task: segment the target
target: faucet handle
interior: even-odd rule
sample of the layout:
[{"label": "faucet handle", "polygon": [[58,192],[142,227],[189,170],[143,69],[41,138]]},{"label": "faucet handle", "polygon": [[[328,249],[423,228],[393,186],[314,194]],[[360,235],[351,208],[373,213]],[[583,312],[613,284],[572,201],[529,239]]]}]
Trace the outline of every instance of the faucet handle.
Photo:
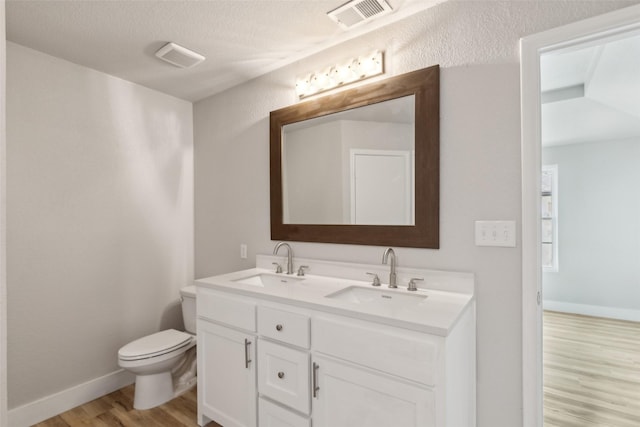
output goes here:
[{"label": "faucet handle", "polygon": [[424,281],[424,278],[411,278],[408,284],[407,290],[410,291],[417,291],[416,282],[417,281]]},{"label": "faucet handle", "polygon": [[381,283],[379,278],[377,274],[368,272],[366,274],[373,276],[372,282],[371,285],[374,286],[381,286]]},{"label": "faucet handle", "polygon": [[282,268],[280,264],[276,262],[271,263],[276,266],[275,273],[282,273]]},{"label": "faucet handle", "polygon": [[309,269],[309,266],[305,265],[300,265],[297,272],[297,276],[304,276],[305,274],[305,269]]}]

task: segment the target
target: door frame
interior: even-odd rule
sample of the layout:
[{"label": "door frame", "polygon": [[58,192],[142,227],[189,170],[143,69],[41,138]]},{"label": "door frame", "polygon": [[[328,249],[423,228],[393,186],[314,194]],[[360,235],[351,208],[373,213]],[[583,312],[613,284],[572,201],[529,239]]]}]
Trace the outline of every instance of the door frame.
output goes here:
[{"label": "door frame", "polygon": [[6,240],[6,123],[6,22],[5,1],[0,3],[0,425],[8,425],[7,352],[7,305]]},{"label": "door frame", "polygon": [[542,300],[540,243],[540,196],[541,143],[540,55],[545,53],[574,48],[578,45],[596,44],[604,40],[620,38],[631,32],[640,32],[640,5],[636,5],[522,38],[520,42],[521,68],[521,95],[522,219],[522,319],[523,424],[524,427],[541,427],[543,422],[542,357]]}]

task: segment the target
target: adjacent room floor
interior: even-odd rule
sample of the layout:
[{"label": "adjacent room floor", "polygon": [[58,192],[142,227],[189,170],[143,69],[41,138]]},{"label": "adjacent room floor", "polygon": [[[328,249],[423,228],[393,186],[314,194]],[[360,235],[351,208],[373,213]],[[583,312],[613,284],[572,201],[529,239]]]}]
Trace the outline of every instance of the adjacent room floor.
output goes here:
[{"label": "adjacent room floor", "polygon": [[545,311],[544,316],[543,338],[544,368],[544,427],[588,427],[592,426],[633,427],[640,425],[640,323]]},{"label": "adjacent room floor", "polygon": [[[197,427],[197,395],[196,388],[158,407],[142,411],[133,409],[134,386],[131,385],[42,422],[34,427],[111,427],[115,426],[122,427]],[[206,427],[222,427],[212,421]]]}]

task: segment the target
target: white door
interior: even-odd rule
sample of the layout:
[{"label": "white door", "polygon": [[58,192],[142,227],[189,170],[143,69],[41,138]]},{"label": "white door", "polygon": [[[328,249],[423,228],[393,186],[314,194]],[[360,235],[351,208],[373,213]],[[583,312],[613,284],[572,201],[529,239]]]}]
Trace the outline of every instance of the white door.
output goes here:
[{"label": "white door", "polygon": [[[226,328],[203,320],[198,320],[198,388],[199,400],[202,404],[199,413],[212,420],[226,427],[256,427],[257,402],[256,387],[255,348],[256,340],[254,336]],[[199,416],[201,422],[203,417]]]},{"label": "white door", "polygon": [[436,427],[433,391],[412,385],[400,379],[394,379],[386,375],[378,374],[371,370],[357,367],[320,356],[313,356],[313,384],[314,391],[313,404],[313,427]]},{"label": "white door", "polygon": [[410,151],[372,150],[353,149],[351,153],[351,224],[386,225],[413,225],[413,193],[411,157]]}]

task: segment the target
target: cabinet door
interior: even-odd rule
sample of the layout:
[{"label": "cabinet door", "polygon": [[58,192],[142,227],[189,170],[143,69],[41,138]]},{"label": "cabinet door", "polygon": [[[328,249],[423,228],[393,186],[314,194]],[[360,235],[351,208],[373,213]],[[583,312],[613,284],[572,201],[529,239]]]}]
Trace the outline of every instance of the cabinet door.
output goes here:
[{"label": "cabinet door", "polygon": [[315,388],[313,403],[313,427],[435,427],[434,395],[432,391],[375,371],[320,356],[313,356],[313,374],[312,388]]},{"label": "cabinet door", "polygon": [[255,357],[256,338],[250,334],[243,333],[202,320],[198,320],[198,345],[197,349],[198,359],[198,405],[200,422],[205,421],[203,416],[226,427],[256,427],[257,402]]}]

